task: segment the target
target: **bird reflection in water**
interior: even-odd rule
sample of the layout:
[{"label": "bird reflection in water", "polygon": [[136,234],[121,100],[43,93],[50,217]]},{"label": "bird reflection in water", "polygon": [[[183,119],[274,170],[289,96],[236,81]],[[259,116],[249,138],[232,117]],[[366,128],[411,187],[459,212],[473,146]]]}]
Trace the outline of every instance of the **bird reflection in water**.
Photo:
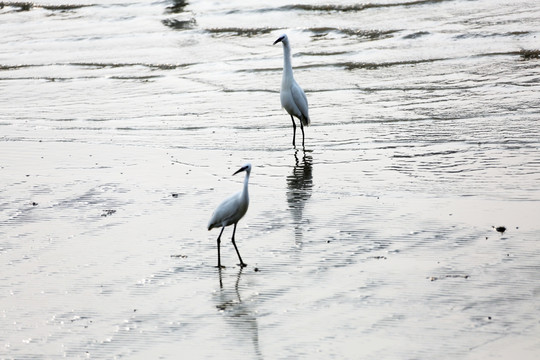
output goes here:
[{"label": "bird reflection in water", "polygon": [[294,154],[295,162],[292,175],[287,176],[287,202],[293,219],[295,230],[295,242],[298,247],[302,244],[302,225],[306,222],[303,218],[303,212],[306,201],[311,197],[313,184],[312,167],[313,160],[312,157],[304,152],[301,161],[298,156],[298,150],[296,150]]},{"label": "bird reflection in water", "polygon": [[173,0],[171,5],[167,7],[167,12],[174,13],[181,13],[185,11],[185,7],[189,4],[187,0]]},{"label": "bird reflection in water", "polygon": [[263,359],[259,344],[259,336],[256,312],[253,307],[257,303],[253,301],[244,302],[240,295],[240,282],[244,268],[240,267],[235,283],[234,288],[228,288],[224,287],[222,269],[218,267],[220,289],[218,303],[215,307],[224,314],[228,323],[232,324],[239,336],[236,337],[239,342],[250,337],[255,356],[248,356],[248,358]]}]

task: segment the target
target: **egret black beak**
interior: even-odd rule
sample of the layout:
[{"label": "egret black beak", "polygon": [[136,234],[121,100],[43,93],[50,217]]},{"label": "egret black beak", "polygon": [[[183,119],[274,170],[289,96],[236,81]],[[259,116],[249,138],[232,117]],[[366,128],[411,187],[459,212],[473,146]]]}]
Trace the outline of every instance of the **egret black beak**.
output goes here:
[{"label": "egret black beak", "polygon": [[241,172],[246,170],[247,168],[247,166],[243,166],[243,167],[236,171],[233,175],[235,175]]},{"label": "egret black beak", "polygon": [[276,43],[280,42],[285,38],[282,36],[280,37],[276,40],[274,41],[273,45],[277,44]]}]

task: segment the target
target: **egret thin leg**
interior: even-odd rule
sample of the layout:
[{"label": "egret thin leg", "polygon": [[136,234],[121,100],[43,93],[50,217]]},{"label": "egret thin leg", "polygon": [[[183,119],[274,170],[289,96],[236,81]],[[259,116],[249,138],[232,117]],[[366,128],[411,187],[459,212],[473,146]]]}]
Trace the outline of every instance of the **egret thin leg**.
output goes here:
[{"label": "egret thin leg", "polygon": [[295,145],[295,141],[296,125],[293,117],[291,114],[291,118],[293,126],[293,141],[292,143],[294,147]]},{"label": "egret thin leg", "polygon": [[300,121],[300,125],[302,133],[302,147],[305,148],[304,143],[304,131],[302,121]]},{"label": "egret thin leg", "polygon": [[217,267],[221,269],[222,268],[220,258],[220,245],[221,241],[220,239],[225,228],[226,227],[222,227],[222,228],[219,235],[217,239],[217,243],[218,257],[218,265]]},{"label": "egret thin leg", "polygon": [[240,261],[240,262],[239,266],[244,267],[248,265],[244,263],[240,255],[239,251],[235,242],[235,233],[237,224],[235,222],[233,232],[232,239],[231,239],[237,253],[238,257]]}]

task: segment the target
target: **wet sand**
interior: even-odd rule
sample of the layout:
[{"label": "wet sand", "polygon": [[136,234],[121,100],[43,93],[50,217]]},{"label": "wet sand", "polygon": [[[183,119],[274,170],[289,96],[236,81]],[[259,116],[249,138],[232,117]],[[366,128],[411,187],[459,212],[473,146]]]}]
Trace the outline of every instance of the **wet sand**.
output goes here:
[{"label": "wet sand", "polygon": [[[211,8],[204,2],[107,5],[61,8],[34,7],[20,12],[16,5],[0,8],[5,49],[0,55],[0,105],[4,112],[0,124],[0,259],[3,273],[0,283],[0,359],[71,358],[225,358],[284,359],[288,358],[383,359],[535,359],[540,351],[540,245],[540,152],[538,59],[522,57],[521,48],[531,49],[539,30],[532,14],[540,14],[540,8],[532,0],[503,6],[501,2],[429,1],[360,8],[344,3],[329,8],[292,6],[288,3],[248,5],[236,2]],[[306,149],[292,149],[290,118],[278,107],[283,49],[269,45],[285,30],[293,40],[295,76],[307,93],[313,125],[306,129]],[[215,206],[230,193],[240,190],[243,177],[231,174],[245,162],[251,162],[250,209],[237,228],[237,244],[247,267],[240,270],[227,228],[221,245],[223,270],[217,270],[216,231],[207,232],[206,224]],[[285,19],[297,21],[299,27],[287,28]]]}]

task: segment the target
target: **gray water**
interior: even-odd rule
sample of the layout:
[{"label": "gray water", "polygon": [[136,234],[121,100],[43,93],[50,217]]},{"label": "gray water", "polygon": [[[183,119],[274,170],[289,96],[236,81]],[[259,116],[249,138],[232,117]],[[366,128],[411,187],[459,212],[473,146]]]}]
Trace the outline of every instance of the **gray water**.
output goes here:
[{"label": "gray water", "polygon": [[[52,2],[43,3],[0,2],[0,329],[0,359],[76,358],[191,358],[314,359],[537,359],[540,352],[540,192],[539,67],[540,5],[539,1],[447,0],[299,3],[283,1],[199,1],[113,2],[104,1]],[[241,187],[243,177],[231,174],[245,162],[251,162],[250,209],[237,228],[236,240],[247,267],[241,270],[226,228],[222,245],[222,272],[215,267],[217,230],[206,231],[206,224],[217,203]],[[284,32],[291,40],[295,77],[308,95],[312,125],[306,129],[306,149],[292,147],[292,123],[279,102],[283,49],[272,42]],[[504,234],[493,229],[505,225]]]}]

